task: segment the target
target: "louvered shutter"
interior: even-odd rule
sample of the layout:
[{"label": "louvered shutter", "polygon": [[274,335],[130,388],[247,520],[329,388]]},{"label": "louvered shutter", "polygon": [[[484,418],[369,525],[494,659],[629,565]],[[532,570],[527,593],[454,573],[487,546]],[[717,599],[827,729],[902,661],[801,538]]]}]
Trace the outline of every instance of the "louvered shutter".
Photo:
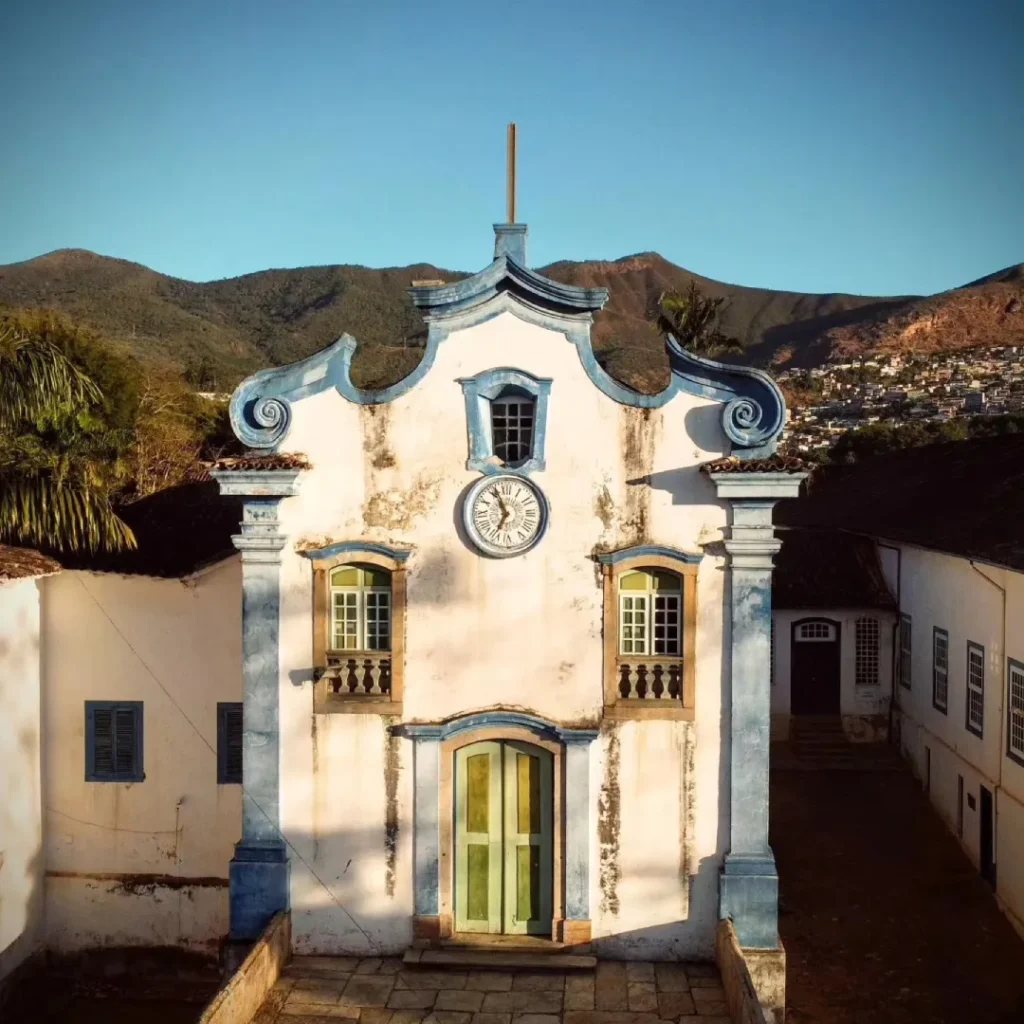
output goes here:
[{"label": "louvered shutter", "polygon": [[243,763],[242,759],[243,707],[241,703],[229,702],[218,703],[218,782],[223,784],[242,783]]},{"label": "louvered shutter", "polygon": [[92,756],[91,775],[97,777],[112,777],[114,773],[114,712],[110,709],[93,709],[92,714]]},{"label": "louvered shutter", "polygon": [[136,747],[137,717],[134,708],[123,708],[114,710],[114,776],[119,779],[131,779],[139,772],[136,763]]}]

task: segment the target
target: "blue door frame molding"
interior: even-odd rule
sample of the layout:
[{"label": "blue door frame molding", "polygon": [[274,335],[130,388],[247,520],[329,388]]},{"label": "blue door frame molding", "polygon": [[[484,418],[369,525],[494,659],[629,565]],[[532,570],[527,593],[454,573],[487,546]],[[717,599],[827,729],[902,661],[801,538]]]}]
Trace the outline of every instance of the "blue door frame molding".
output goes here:
[{"label": "blue door frame molding", "polygon": [[406,378],[387,388],[362,391],[351,382],[351,362],[358,342],[345,333],[330,346],[301,362],[260,372],[244,380],[233,394],[229,408],[235,434],[249,447],[276,449],[288,435],[294,403],[332,387],[343,397],[354,404],[371,405],[392,402],[411,390],[429,373],[441,343],[453,332],[484,323],[507,311],[523,321],[560,333],[577,348],[582,365],[597,389],[621,405],[657,409],[682,392],[723,403],[721,425],[735,455],[741,458],[762,458],[773,453],[785,420],[785,404],[781,392],[768,374],[756,369],[723,364],[685,351],[671,335],[665,340],[670,367],[670,382],[660,394],[641,394],[615,381],[596,361],[589,334],[594,315],[608,302],[607,289],[574,287],[552,281],[525,267],[525,225],[495,225],[496,243],[494,262],[476,275],[446,286],[410,288],[412,303],[420,309],[429,331],[422,361]]},{"label": "blue door frame molding", "polygon": [[585,923],[588,936],[590,924],[590,744],[600,735],[597,729],[565,728],[538,716],[519,712],[495,710],[456,717],[436,724],[404,724],[391,727],[394,733],[412,740],[414,747],[414,912],[417,920],[436,919],[441,911],[440,894],[441,744],[462,734],[482,729],[523,729],[543,739],[560,743],[564,750],[564,854],[563,858],[564,884],[565,934],[571,934],[574,922]]}]

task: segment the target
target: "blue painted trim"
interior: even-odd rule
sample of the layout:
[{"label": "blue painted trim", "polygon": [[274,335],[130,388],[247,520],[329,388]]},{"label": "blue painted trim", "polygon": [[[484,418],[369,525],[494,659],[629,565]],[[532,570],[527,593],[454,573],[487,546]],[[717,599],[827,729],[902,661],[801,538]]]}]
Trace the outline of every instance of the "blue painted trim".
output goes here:
[{"label": "blue painted trim", "polygon": [[[144,782],[143,713],[143,701],[88,701],[84,703],[85,711],[86,757],[85,782],[122,783]],[[116,744],[116,722],[113,715],[118,712],[130,712],[133,716],[133,743],[131,772],[118,774],[116,770],[117,757]],[[96,737],[95,732],[95,712],[104,710],[112,712],[111,727],[111,748],[112,770],[108,772],[97,772],[95,766]]]},{"label": "blue painted trim", "polygon": [[597,364],[589,335],[593,316],[607,302],[608,290],[580,288],[557,284],[529,270],[504,253],[474,277],[440,287],[409,289],[414,304],[421,309],[429,328],[423,360],[406,378],[387,388],[361,391],[351,382],[351,363],[357,341],[346,333],[325,350],[293,365],[261,371],[242,382],[231,397],[230,412],[234,432],[248,447],[275,449],[286,437],[291,421],[291,404],[332,387],[347,400],[360,405],[382,404],[398,399],[422,381],[432,367],[440,344],[453,332],[482,324],[508,311],[527,323],[563,334],[576,348],[585,371],[601,392],[618,403],[641,408],[659,408],[682,392],[723,403],[721,424],[736,456],[757,459],[772,454],[785,421],[785,404],[781,391],[767,373],[757,369],[724,364],[686,352],[671,335],[666,341],[671,374],[667,389],[655,395],[641,394],[615,381]]},{"label": "blue painted trim", "polygon": [[[1024,768],[1024,758],[1011,748],[1012,723],[1014,708],[1012,700],[1008,699],[1006,707],[1007,720],[1006,735],[1006,757]],[[1008,695],[1012,694],[1011,685],[1013,670],[1024,673],[1024,663],[1008,657],[1007,662],[1006,683]]]},{"label": "blue painted trim", "polygon": [[699,564],[705,556],[701,553],[693,553],[659,545],[638,545],[635,546],[597,555],[597,559],[601,564],[610,565],[615,565],[630,559],[654,556],[663,557],[691,565]]},{"label": "blue painted trim", "polygon": [[494,710],[467,715],[434,724],[404,724],[391,727],[395,733],[415,741],[444,741],[465,732],[486,728],[523,728],[539,736],[568,744],[590,743],[598,737],[599,730],[564,728],[551,721],[528,713]]},{"label": "blue painted trim", "polygon": [[[548,401],[552,382],[551,378],[539,378],[518,369],[503,367],[484,371],[472,377],[457,379],[463,390],[466,407],[469,453],[466,466],[469,470],[483,472],[511,472],[525,475],[545,469],[545,450]],[[534,422],[531,458],[515,465],[499,466],[490,461],[494,455],[490,403],[508,389],[525,393],[534,399]]]},{"label": "blue painted trim", "polygon": [[298,552],[301,556],[311,559],[321,559],[330,558],[343,554],[373,553],[402,563],[406,562],[412,553],[410,549],[393,548],[377,542],[348,541],[334,543],[320,548],[302,550]]}]

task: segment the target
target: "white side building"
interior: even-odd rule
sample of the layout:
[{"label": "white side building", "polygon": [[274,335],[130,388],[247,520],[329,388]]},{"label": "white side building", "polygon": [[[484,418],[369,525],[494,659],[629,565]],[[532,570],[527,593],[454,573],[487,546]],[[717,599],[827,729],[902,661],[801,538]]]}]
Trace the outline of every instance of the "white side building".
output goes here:
[{"label": "white side building", "polygon": [[937,445],[892,454],[856,466],[838,467],[814,480],[809,496],[779,509],[780,519],[789,524],[844,529],[874,539],[884,575],[899,607],[895,657],[894,736],[936,809],[994,891],[1009,919],[1024,935],[1024,437],[1008,436]]}]

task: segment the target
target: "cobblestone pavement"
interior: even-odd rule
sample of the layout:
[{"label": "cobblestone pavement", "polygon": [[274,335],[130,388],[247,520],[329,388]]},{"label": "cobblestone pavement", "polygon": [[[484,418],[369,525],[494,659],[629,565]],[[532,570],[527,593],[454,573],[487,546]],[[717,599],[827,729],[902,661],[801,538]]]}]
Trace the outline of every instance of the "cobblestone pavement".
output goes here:
[{"label": "cobblestone pavement", "polygon": [[780,933],[787,952],[787,1024],[1024,1024],[1024,943],[998,908],[992,894],[903,763],[896,760],[891,771],[785,771],[774,760],[772,776],[771,840],[780,876]]},{"label": "cobblestone pavement", "polygon": [[254,1024],[322,1024],[342,1018],[366,1024],[616,1024],[656,1024],[660,1021],[679,1021],[683,1024],[731,1024],[720,979],[714,966],[673,963],[600,962],[595,972],[545,973],[430,969],[404,966],[399,959],[295,957],[255,1017]]}]

